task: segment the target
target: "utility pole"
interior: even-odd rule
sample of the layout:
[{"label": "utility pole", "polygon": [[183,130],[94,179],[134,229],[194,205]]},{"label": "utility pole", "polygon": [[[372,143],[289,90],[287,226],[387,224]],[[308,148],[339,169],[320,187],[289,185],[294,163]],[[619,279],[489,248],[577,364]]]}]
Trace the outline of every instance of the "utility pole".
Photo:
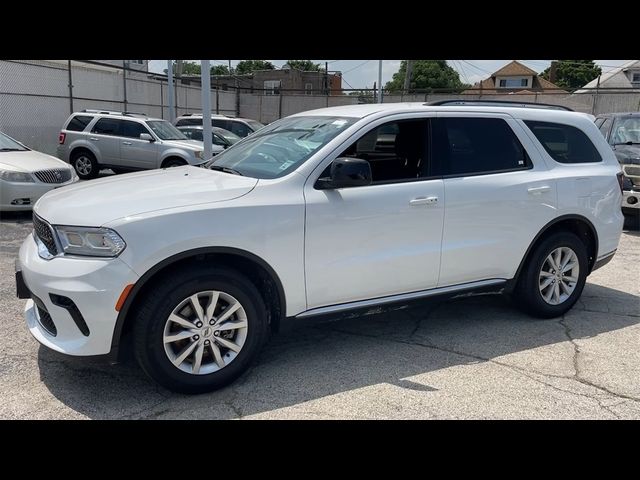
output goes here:
[{"label": "utility pole", "polygon": [[378,103],[382,103],[382,60],[379,60],[378,84],[377,104]]},{"label": "utility pole", "polygon": [[204,159],[209,160],[212,156],[212,133],[211,110],[211,88],[210,84],[211,80],[210,75],[210,64],[209,60],[201,60],[201,90],[202,106],[203,124]]},{"label": "utility pole", "polygon": [[414,60],[406,60],[406,72],[404,82],[404,90],[408,93],[411,87],[411,80],[413,65]]},{"label": "utility pole", "polygon": [[233,74],[232,73],[232,71],[231,60],[228,60],[229,75]]},{"label": "utility pole", "polygon": [[329,89],[328,70],[328,62],[325,62],[325,91],[326,95],[329,95]]},{"label": "utility pole", "polygon": [[175,119],[174,96],[174,91],[173,68],[173,64],[172,60],[167,60],[168,69],[167,67],[168,83],[168,93],[169,119],[172,124]]},{"label": "utility pole", "polygon": [[123,111],[127,111],[128,110],[127,101],[127,88],[126,74],[129,63],[125,60],[123,60],[123,100],[124,100],[123,104],[124,106]]}]

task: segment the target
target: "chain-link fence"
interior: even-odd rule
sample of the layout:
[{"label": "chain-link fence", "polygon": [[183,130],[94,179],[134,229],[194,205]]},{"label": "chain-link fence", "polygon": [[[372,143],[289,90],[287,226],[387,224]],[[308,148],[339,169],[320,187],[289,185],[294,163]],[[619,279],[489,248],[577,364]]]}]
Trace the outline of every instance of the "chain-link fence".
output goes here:
[{"label": "chain-link fence", "polygon": [[[70,113],[87,109],[102,109],[143,113],[155,117],[170,119],[167,76],[130,68],[123,62],[122,66],[93,61],[76,61],[0,60],[0,130],[36,149],[51,154],[55,153],[59,130]],[[309,94],[304,90],[279,89],[277,95],[271,90],[226,87],[222,89],[216,88],[216,82],[212,80],[211,108],[213,113],[251,118],[266,123],[302,111],[334,106],[377,102],[376,90],[354,90],[328,91],[323,94]],[[579,94],[560,91],[505,95],[474,89],[461,92],[435,90],[403,92],[383,92],[383,102],[427,102],[449,99],[504,100],[563,105],[577,111],[594,114],[640,110],[640,92],[621,89],[613,91],[583,90]],[[173,98],[177,115],[201,112],[201,90],[197,79],[176,78]]]}]

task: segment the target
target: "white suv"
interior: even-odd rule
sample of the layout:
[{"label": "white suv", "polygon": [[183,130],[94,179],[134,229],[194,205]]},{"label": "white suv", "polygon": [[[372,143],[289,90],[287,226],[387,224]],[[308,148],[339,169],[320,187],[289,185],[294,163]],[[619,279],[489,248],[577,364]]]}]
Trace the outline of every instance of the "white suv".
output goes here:
[{"label": "white suv", "polygon": [[527,107],[430,105],[402,103],[346,106],[304,112],[279,120],[219,154],[207,168],[184,167],[138,173],[65,188],[48,193],[35,204],[34,231],[20,247],[17,282],[19,297],[28,299],[25,311],[27,326],[38,341],[54,350],[76,356],[115,355],[125,336],[131,338],[140,365],[154,379],[169,389],[194,393],[220,388],[244,372],[268,336],[285,321],[379,311],[415,300],[489,289],[516,296],[516,304],[537,318],[562,316],[580,297],[587,275],[613,258],[622,230],[620,166],[595,124],[584,114]]}]

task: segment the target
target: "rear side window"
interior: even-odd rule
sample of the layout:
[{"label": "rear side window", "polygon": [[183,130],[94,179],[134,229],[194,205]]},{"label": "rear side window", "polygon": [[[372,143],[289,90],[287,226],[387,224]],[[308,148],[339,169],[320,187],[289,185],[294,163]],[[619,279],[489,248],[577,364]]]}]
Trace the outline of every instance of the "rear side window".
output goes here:
[{"label": "rear side window", "polygon": [[91,121],[95,117],[91,116],[77,115],[71,119],[66,127],[66,130],[73,131],[83,131],[85,128]]},{"label": "rear side window", "polygon": [[432,120],[433,151],[432,160],[432,171],[435,176],[466,175],[501,172],[530,168],[531,163],[525,150],[509,126],[503,119],[493,118],[438,118]]},{"label": "rear side window", "polygon": [[183,119],[179,119],[176,123],[176,126],[181,126],[198,125],[202,125],[202,118],[181,118]]},{"label": "rear side window", "polygon": [[230,130],[230,126],[229,124],[230,122],[228,120],[212,119],[212,126]]},{"label": "rear side window", "polygon": [[567,125],[548,122],[530,121],[525,121],[525,123],[531,130],[550,156],[556,161],[560,163],[590,163],[601,162],[602,158],[596,148],[586,134],[578,128]]},{"label": "rear side window", "polygon": [[92,133],[107,135],[121,135],[121,125],[122,121],[117,120],[110,118],[102,118],[97,121],[92,130]]}]

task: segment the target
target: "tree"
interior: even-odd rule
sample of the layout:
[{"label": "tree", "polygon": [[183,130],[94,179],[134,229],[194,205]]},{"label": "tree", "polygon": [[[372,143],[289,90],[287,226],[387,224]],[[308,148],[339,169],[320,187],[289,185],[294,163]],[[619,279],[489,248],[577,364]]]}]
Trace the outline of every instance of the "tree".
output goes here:
[{"label": "tree", "polygon": [[304,71],[317,71],[324,70],[320,64],[313,63],[311,60],[288,60],[286,64],[291,68],[293,68]]},{"label": "tree", "polygon": [[[562,88],[570,90],[578,89],[597,77],[602,74],[602,69],[592,60],[557,60],[555,80],[553,83]],[[550,74],[551,66],[542,72],[540,76],[545,79],[550,81]]]},{"label": "tree", "polygon": [[[201,73],[201,66],[199,63],[193,62],[183,62],[182,67],[182,75],[200,75]],[[174,73],[175,71],[175,64],[174,66]]]},{"label": "tree", "polygon": [[215,65],[210,68],[211,75],[229,75],[230,73],[228,66],[224,65]]},{"label": "tree", "polygon": [[[438,89],[462,90],[471,87],[461,82],[458,72],[448,65],[445,60],[415,60],[413,63],[413,69],[411,77],[411,90]],[[386,84],[385,89],[390,92],[403,90],[406,72],[407,62],[403,60],[398,71],[394,73],[391,81]]]},{"label": "tree", "polygon": [[237,65],[235,69],[235,74],[246,74],[251,73],[258,70],[274,70],[275,66],[271,62],[263,60],[241,60]]}]

